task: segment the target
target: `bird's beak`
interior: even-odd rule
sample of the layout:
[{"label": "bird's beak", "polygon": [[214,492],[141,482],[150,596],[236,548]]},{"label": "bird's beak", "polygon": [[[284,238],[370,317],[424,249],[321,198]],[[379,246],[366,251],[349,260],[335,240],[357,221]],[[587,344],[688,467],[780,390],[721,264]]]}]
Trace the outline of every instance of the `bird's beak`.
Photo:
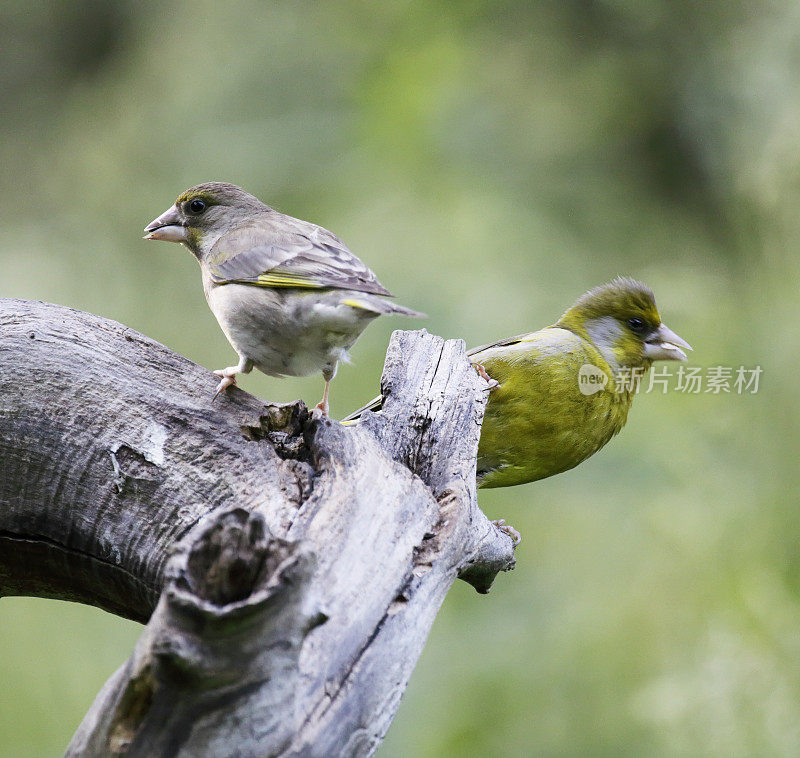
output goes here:
[{"label": "bird's beak", "polygon": [[683,350],[692,350],[690,345],[666,326],[665,324],[661,324],[658,329],[647,338],[644,344],[644,356],[651,360],[669,360],[688,361],[687,355]]},{"label": "bird's beak", "polygon": [[147,240],[160,240],[181,243],[186,241],[187,237],[187,229],[183,224],[179,210],[174,205],[143,229],[147,233],[143,238]]}]

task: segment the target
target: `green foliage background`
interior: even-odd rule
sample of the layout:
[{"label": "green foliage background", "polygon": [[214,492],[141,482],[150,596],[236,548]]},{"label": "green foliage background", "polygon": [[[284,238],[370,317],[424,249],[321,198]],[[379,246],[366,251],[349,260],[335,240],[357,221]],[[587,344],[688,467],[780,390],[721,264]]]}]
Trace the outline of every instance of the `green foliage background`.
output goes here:
[{"label": "green foliage background", "polygon": [[[189,185],[211,179],[235,181],[280,209],[334,229],[404,303],[430,313],[426,329],[473,345],[550,324],[579,293],[620,273],[642,278],[654,287],[665,322],[694,345],[694,365],[763,366],[758,395],[646,394],[638,398],[622,437],[575,471],[530,486],[480,493],[485,512],[514,524],[524,534],[515,573],[501,577],[488,598],[459,585],[449,594],[381,754],[385,758],[556,756],[722,758],[796,756],[800,747],[800,554],[798,547],[798,289],[800,225],[800,7],[789,0],[631,2],[627,0],[330,2],[263,3],[6,0],[0,12],[0,296],[51,300],[122,321],[212,369],[228,364],[233,354],[204,303],[195,262],[177,247],[140,241],[141,229]],[[57,756],[107,676],[126,658],[142,628],[88,607],[7,597],[0,602],[0,757]],[[402,324],[388,319],[369,328],[333,385],[332,414],[342,415],[375,394],[389,332]],[[319,399],[319,379],[275,380],[253,374],[242,381],[245,389],[270,400]]]}]

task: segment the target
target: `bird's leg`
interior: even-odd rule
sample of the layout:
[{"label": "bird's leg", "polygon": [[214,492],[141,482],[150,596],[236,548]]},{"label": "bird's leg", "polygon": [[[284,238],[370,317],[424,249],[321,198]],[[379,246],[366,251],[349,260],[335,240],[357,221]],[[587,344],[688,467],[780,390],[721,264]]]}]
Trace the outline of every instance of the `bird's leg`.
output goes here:
[{"label": "bird's leg", "polygon": [[497,529],[511,537],[515,548],[522,540],[521,534],[511,526],[506,524],[505,519],[500,519],[491,522]]},{"label": "bird's leg", "polygon": [[325,384],[322,400],[316,405],[315,410],[320,411],[323,417],[327,417],[329,414],[329,403],[328,399],[329,395],[329,389],[330,383],[336,373],[337,365],[334,365],[333,368],[327,368],[322,371]]},{"label": "bird's leg", "polygon": [[479,363],[475,363],[474,365],[478,374],[482,378],[486,381],[488,385],[487,389],[491,391],[492,390],[500,387],[500,383],[496,380],[489,376],[485,369],[483,365]]},{"label": "bird's leg", "polygon": [[236,366],[232,366],[212,372],[217,376],[222,378],[218,386],[213,399],[216,399],[217,396],[230,386],[236,385],[236,375],[239,373],[249,373],[253,366],[252,362],[241,356],[240,361]]},{"label": "bird's leg", "polygon": [[316,409],[320,411],[323,416],[329,416],[329,400],[328,402],[330,380],[326,380],[325,383],[323,395],[322,400],[316,405]]}]

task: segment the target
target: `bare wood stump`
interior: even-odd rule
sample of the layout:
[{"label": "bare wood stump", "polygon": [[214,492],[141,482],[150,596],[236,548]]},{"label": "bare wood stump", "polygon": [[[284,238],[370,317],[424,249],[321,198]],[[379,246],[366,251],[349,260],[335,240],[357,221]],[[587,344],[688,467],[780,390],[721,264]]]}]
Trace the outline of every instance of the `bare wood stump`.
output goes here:
[{"label": "bare wood stump", "polygon": [[66,750],[69,756],[367,756],[375,752],[387,730],[443,598],[457,576],[486,593],[498,572],[514,567],[512,538],[493,526],[478,509],[475,493],[475,461],[487,387],[470,366],[461,341],[446,341],[422,331],[393,334],[383,375],[384,409],[353,427],[311,417],[303,404],[269,405],[236,388],[212,404],[215,377],[208,371],[118,323],[56,305],[0,299],[0,595],[28,595],[81,601],[147,624],[131,658],[107,681]]}]

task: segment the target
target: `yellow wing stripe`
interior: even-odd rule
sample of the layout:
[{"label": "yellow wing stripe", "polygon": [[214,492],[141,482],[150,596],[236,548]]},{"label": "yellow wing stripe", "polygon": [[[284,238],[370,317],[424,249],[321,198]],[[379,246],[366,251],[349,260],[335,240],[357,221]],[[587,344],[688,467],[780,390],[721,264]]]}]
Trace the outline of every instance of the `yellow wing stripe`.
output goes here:
[{"label": "yellow wing stripe", "polygon": [[352,307],[359,309],[366,310],[374,310],[362,301],[360,301],[353,299],[347,299],[342,301],[343,304]]},{"label": "yellow wing stripe", "polygon": [[271,287],[302,288],[323,288],[324,285],[314,281],[313,279],[287,274],[264,273],[258,276],[257,282],[260,286]]}]

